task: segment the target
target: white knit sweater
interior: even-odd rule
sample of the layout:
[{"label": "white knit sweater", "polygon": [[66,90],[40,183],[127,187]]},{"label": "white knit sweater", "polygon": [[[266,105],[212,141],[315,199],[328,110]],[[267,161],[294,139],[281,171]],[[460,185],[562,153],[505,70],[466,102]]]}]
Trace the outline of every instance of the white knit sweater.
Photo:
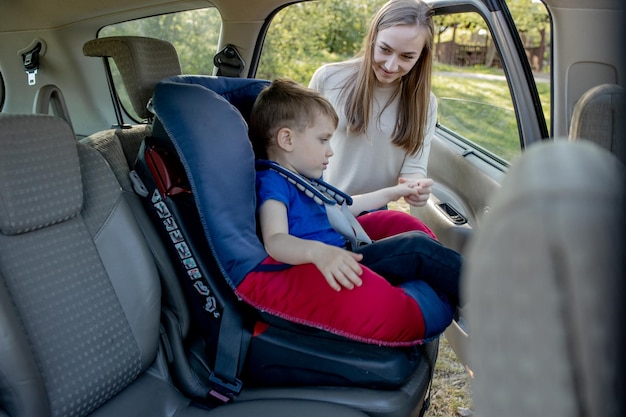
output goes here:
[{"label": "white knit sweater", "polygon": [[366,135],[347,135],[344,107],[339,102],[339,96],[347,78],[356,69],[354,60],[338,63],[328,64],[319,68],[312,77],[309,86],[323,94],[333,104],[340,118],[338,127],[331,140],[331,144],[334,152],[327,169],[324,173],[324,180],[351,195],[356,195],[395,185],[401,175],[418,174],[427,177],[427,166],[431,143],[435,128],[437,109],[436,97],[431,93],[429,105],[428,120],[422,149],[415,156],[407,155],[404,150],[391,143],[391,138],[397,118],[399,96],[380,114],[393,91],[393,87],[377,87],[374,92],[375,98],[372,115],[381,114],[371,121]]}]

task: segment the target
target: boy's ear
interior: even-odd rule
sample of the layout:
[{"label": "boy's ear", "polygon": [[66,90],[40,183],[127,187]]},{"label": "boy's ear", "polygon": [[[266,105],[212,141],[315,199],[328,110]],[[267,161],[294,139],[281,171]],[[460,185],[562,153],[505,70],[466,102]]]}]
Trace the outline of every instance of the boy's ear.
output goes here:
[{"label": "boy's ear", "polygon": [[278,146],[285,151],[290,151],[293,147],[293,140],[292,133],[291,129],[287,128],[288,127],[284,127],[278,130],[277,135],[276,141]]}]

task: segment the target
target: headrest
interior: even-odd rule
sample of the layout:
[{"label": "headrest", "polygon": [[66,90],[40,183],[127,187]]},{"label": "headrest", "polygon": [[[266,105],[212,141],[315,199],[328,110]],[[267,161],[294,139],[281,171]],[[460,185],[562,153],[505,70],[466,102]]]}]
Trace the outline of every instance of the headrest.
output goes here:
[{"label": "headrest", "polygon": [[83,195],[80,166],[75,138],[71,129],[65,121],[55,116],[41,115],[16,115],[0,114],[0,232],[6,235],[17,235],[64,221],[78,214],[82,207]]},{"label": "headrest", "polygon": [[524,154],[514,164],[515,168],[511,169],[503,181],[501,191],[496,195],[496,199],[508,201],[511,206],[529,199],[543,201],[547,204],[568,196],[581,197],[581,192],[587,188],[585,196],[591,198],[606,198],[611,201],[619,195],[614,191],[619,189],[620,185],[623,180],[624,166],[609,152],[598,145],[588,141],[572,143],[562,138],[557,138],[550,141],[539,142],[528,147]]},{"label": "headrest", "polygon": [[570,140],[585,139],[595,142],[618,156],[626,164],[626,92],[621,86],[614,84],[603,84],[592,88],[583,94],[575,106],[572,116],[569,135]]},{"label": "headrest", "polygon": [[266,80],[243,78],[237,78],[213,76],[193,75],[180,75],[180,76],[169,77],[169,81],[176,83],[200,85],[220,95],[240,112],[246,122],[248,122],[251,111],[257,96],[261,91],[271,83]]},{"label": "headrest", "polygon": [[[616,364],[622,363],[623,341],[615,330],[622,327],[624,283],[624,217],[626,168],[617,158],[605,149],[589,141],[569,142],[563,138],[532,144],[511,167],[482,222],[467,254],[462,281],[468,303],[466,316],[471,328],[469,360],[476,377],[472,388],[478,415],[511,415],[511,409],[519,416],[544,414],[536,410],[551,410],[550,415],[571,415],[581,397],[590,410],[598,410],[597,415],[622,415],[608,410],[623,396],[618,388],[622,377]],[[521,389],[527,397],[520,398]]]},{"label": "headrest", "polygon": [[219,265],[229,284],[234,288],[243,280],[245,276],[268,256],[256,234],[255,207],[256,203],[254,154],[247,133],[247,124],[237,108],[224,97],[228,97],[243,108],[251,107],[257,93],[268,83],[262,80],[209,77],[176,77],[162,81],[154,88],[153,107],[156,117],[171,140],[181,160],[189,180],[207,240],[214,251]]},{"label": "headrest", "polygon": [[141,118],[148,119],[152,116],[146,107],[152,95],[154,87],[159,80],[182,73],[181,67],[177,53],[173,45],[169,42],[158,39],[133,36],[116,36],[93,39],[84,44],[83,49],[84,56],[99,57],[109,57],[113,59],[119,71],[131,101],[134,110]]}]

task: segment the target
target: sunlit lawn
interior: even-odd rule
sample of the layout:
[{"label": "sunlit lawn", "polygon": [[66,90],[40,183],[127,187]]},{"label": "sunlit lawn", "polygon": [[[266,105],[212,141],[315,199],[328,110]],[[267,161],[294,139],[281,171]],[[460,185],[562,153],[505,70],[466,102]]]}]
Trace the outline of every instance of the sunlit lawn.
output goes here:
[{"label": "sunlit lawn", "polygon": [[[502,70],[479,68],[456,67],[436,65],[433,77],[433,91],[439,100],[439,122],[444,126],[500,156],[509,161],[520,152],[519,136],[516,119],[507,82],[502,75]],[[549,101],[550,87],[548,82],[537,82],[537,87],[547,123],[549,124]]]}]

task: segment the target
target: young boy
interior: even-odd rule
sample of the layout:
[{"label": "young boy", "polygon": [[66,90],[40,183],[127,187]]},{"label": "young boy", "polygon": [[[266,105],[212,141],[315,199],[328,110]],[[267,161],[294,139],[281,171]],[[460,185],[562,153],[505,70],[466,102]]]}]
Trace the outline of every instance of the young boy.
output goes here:
[{"label": "young boy", "polygon": [[[419,305],[424,321],[424,339],[436,336],[450,324],[459,299],[459,278],[461,259],[459,253],[445,247],[425,233],[408,232],[385,238],[357,248],[348,248],[346,238],[335,230],[329,222],[324,205],[319,204],[276,171],[269,169],[257,171],[257,204],[261,235],[266,250],[272,259],[280,263],[292,265],[314,264],[333,291],[357,290],[383,277],[391,284],[401,288]],[[337,127],[338,117],[330,102],[319,93],[286,79],[278,79],[259,94],[251,113],[249,132],[257,154],[302,177],[312,180],[319,179],[333,154],[329,141]],[[350,210],[354,215],[381,207],[392,201],[417,192],[414,184],[402,184],[354,197]],[[424,282],[435,291],[424,290]],[[376,300],[362,300],[366,303]]]}]

